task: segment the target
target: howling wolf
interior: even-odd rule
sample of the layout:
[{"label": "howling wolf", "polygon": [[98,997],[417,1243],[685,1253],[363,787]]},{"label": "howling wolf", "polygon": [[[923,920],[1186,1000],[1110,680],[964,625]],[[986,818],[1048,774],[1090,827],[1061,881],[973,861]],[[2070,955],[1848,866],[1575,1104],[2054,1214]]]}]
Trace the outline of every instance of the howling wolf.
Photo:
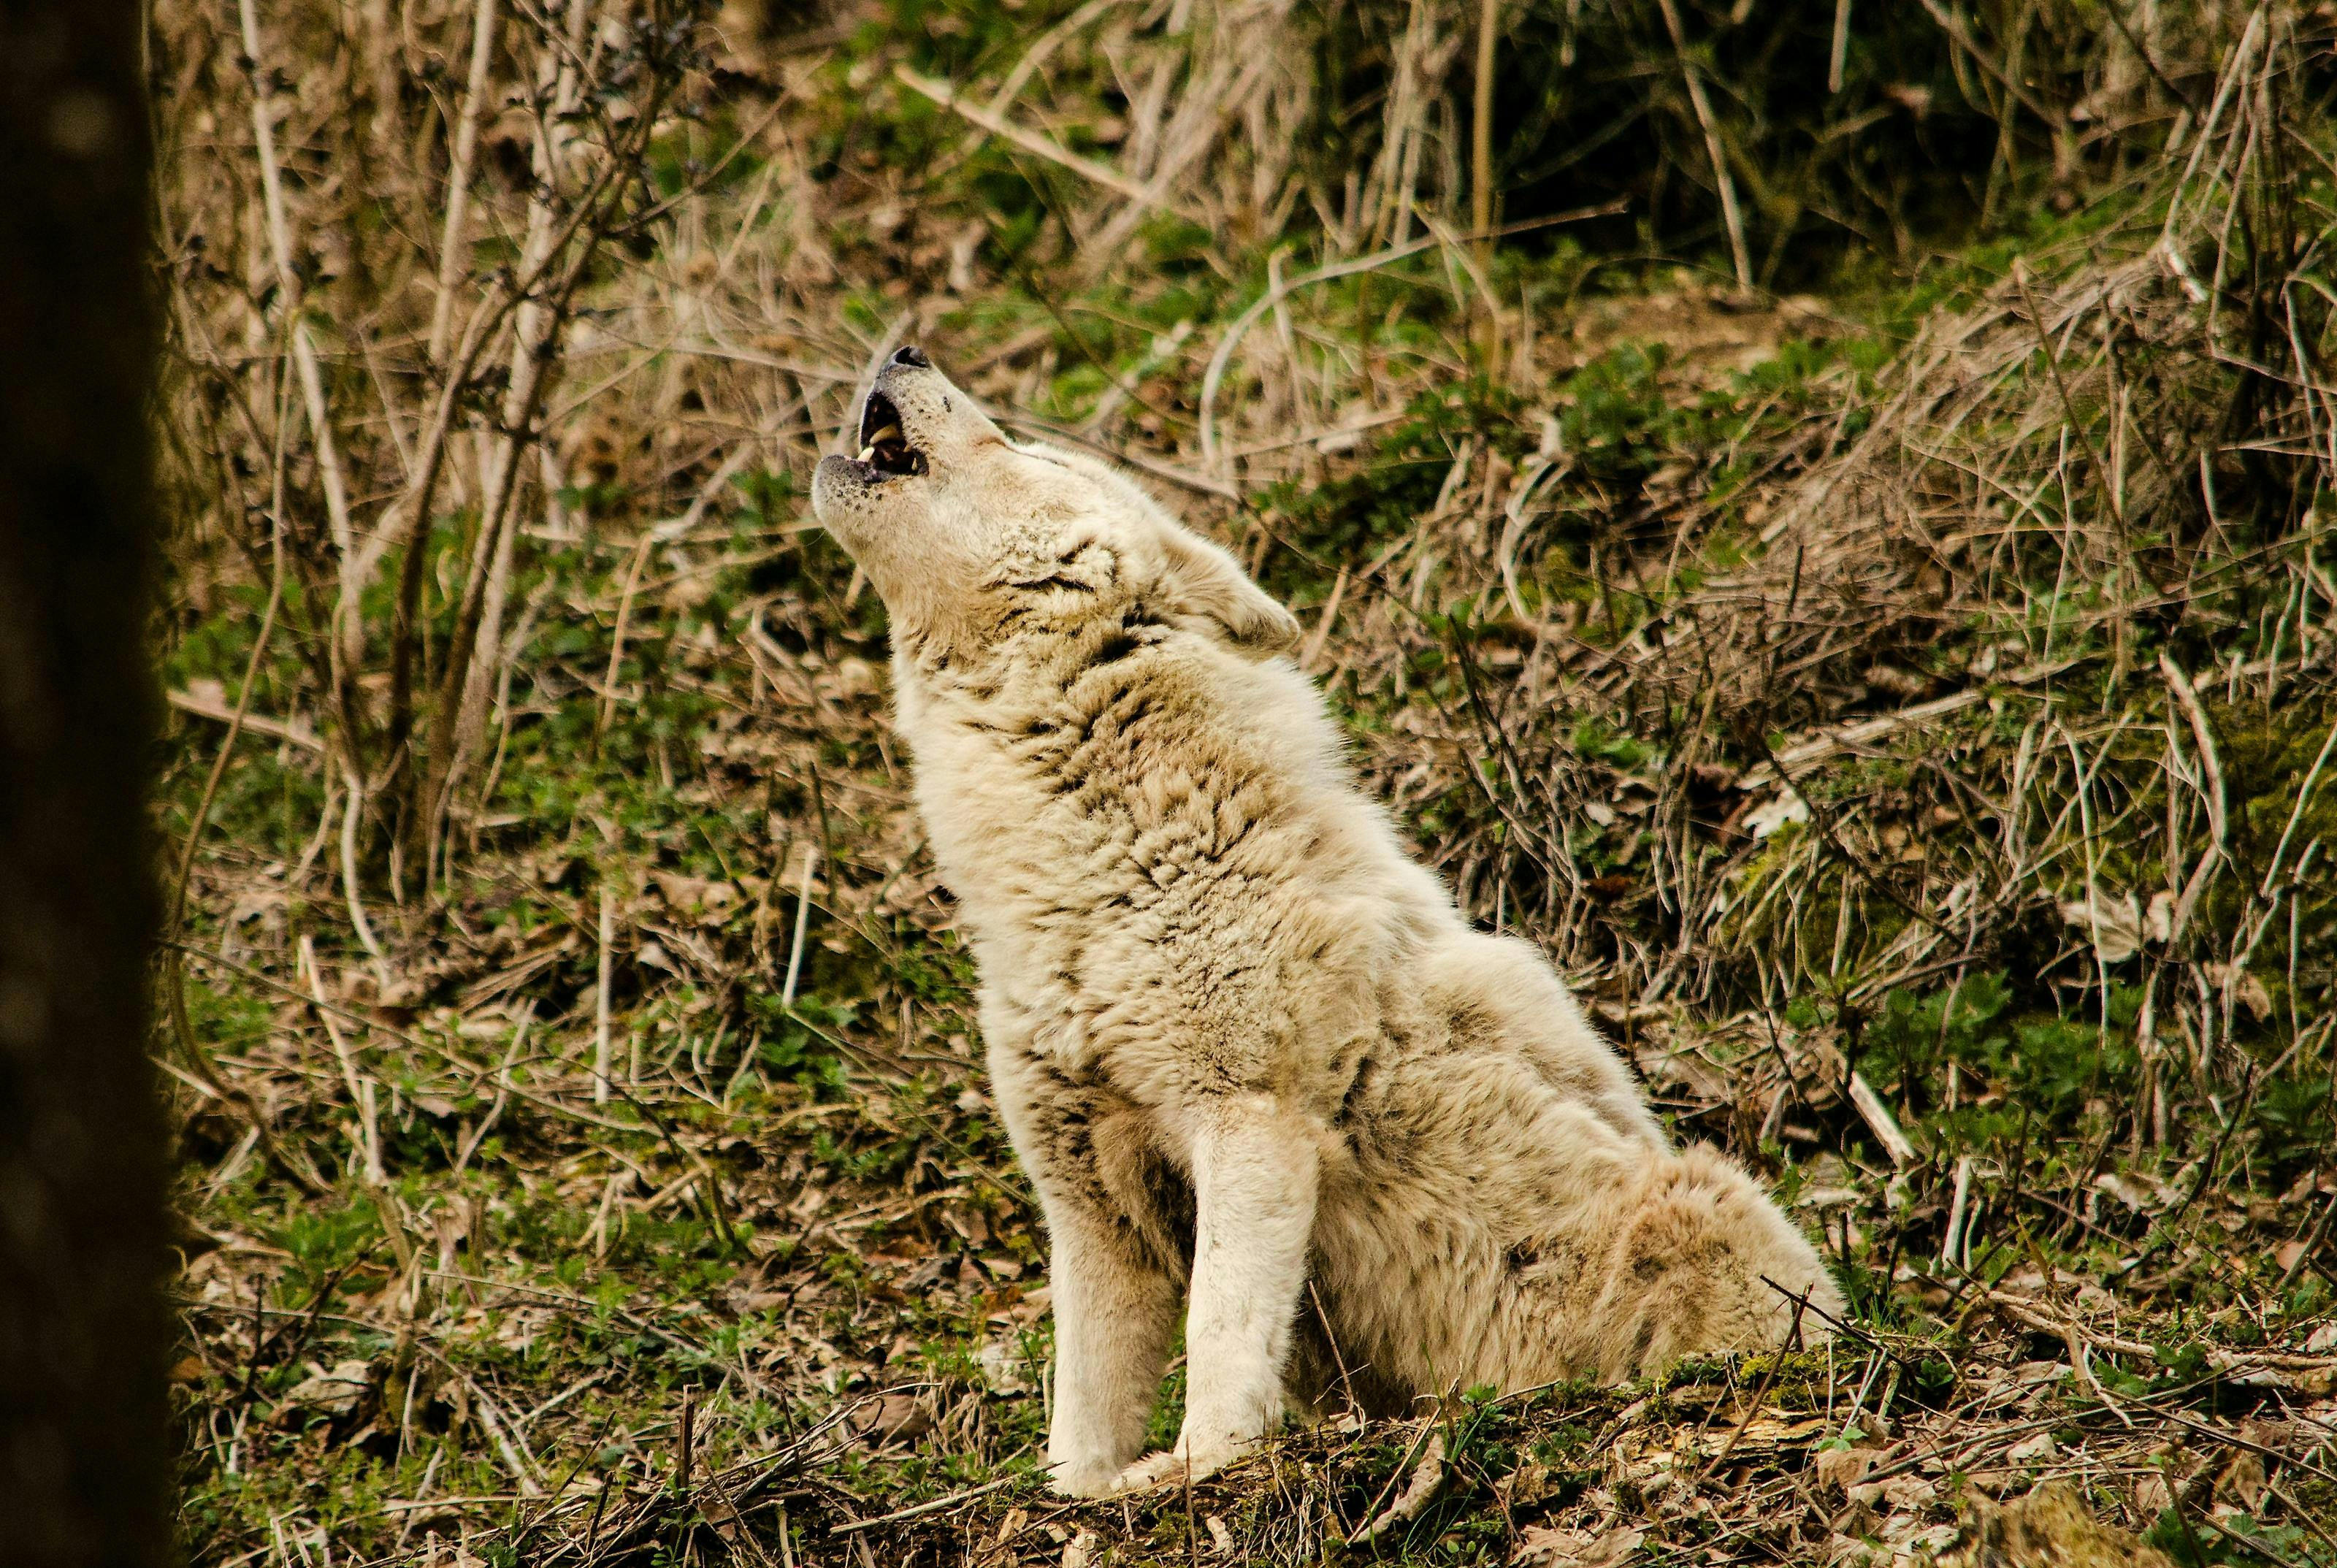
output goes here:
[{"label": "howling wolf", "polygon": [[[861,565],[890,612],[895,710],[942,875],[957,896],[981,971],[980,1017],[998,1104],[1045,1208],[1058,1357],[1048,1455],[1060,1491],[1090,1496],[1215,1471],[1258,1442],[1286,1408],[1340,1394],[1376,1409],[1460,1385],[1521,1387],[1571,1375],[1621,1378],[1686,1355],[1819,1338],[1843,1303],[1814,1250],[1741,1169],[1707,1146],[1673,1147],[1628,1071],[1535,948],[1474,930],[1354,780],[1320,694],[1287,657],[1297,624],[1220,548],[1185,528],[1132,480],[1090,456],[1012,440],[915,348],[902,348],[878,376],[863,412],[860,456],[823,460],[812,493],[816,515]],[[1188,1369],[1187,1413],[1172,1452],[1140,1453],[1181,1307]]]}]

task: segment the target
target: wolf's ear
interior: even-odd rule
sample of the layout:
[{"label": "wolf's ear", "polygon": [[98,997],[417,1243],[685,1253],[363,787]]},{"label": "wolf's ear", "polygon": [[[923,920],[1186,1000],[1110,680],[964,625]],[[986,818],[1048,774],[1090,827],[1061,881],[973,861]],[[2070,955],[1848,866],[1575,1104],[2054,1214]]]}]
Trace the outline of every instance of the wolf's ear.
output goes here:
[{"label": "wolf's ear", "polygon": [[1261,658],[1285,651],[1296,641],[1300,628],[1293,615],[1253,582],[1228,552],[1175,525],[1159,530],[1167,567],[1164,586],[1172,607],[1179,613],[1213,622],[1237,649]]}]

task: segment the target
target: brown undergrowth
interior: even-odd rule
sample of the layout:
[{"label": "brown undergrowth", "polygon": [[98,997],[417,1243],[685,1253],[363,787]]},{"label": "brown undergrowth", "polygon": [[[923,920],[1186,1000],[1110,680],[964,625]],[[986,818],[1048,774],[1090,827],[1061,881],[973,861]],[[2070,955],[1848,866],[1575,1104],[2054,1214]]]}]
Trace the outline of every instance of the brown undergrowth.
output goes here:
[{"label": "brown undergrowth", "polygon": [[[1509,230],[1472,234],[1467,16],[1415,6],[1402,33],[1265,9],[164,2],[153,26],[158,220],[173,342],[161,414],[175,520],[163,678],[178,716],[157,804],[179,906],[156,1046],[181,1126],[183,1529],[206,1563],[1329,1560],[1732,1563],[1915,1557],[2028,1537],[1976,1504],[2061,1480],[2033,1528],[2196,1563],[2337,1563],[2331,236],[2317,13],[2126,7],[2112,30],[1940,9],[1915,36],[1992,132],[1966,178],[1989,228],[1921,263],[1846,270],[1778,299],[1745,265],[1932,221],[1735,92],[1758,38],[1728,12],[1527,9],[1519,38],[1662,48],[1598,81],[1687,138],[1659,137],[1641,177],[1534,184],[1533,137],[1579,122],[1514,108]],[[1043,1236],[989,1110],[969,962],[883,721],[882,616],[799,500],[877,361],[911,335],[1014,424],[1114,454],[1291,603],[1307,627],[1298,655],[1349,722],[1368,785],[1479,920],[1540,942],[1581,986],[1682,1135],[1735,1151],[1770,1178],[1830,1253],[1856,1304],[1826,1348],[1689,1367],[1626,1389],[1458,1390],[1413,1421],[1286,1434],[1266,1455],[1197,1489],[1120,1504],[1050,1500],[1037,1473],[1048,1388]],[[1849,12],[1844,125],[1882,91],[1887,32]]]}]

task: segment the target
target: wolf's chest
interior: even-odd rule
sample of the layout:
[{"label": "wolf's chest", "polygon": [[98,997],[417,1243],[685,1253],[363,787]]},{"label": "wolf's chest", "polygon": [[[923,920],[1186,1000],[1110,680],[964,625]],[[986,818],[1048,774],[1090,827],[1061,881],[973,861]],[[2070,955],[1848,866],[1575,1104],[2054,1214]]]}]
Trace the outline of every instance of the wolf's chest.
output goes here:
[{"label": "wolf's chest", "polygon": [[1077,766],[1080,759],[1034,755],[1002,747],[983,764],[939,771],[920,784],[920,798],[942,877],[982,929],[1087,939],[1100,927],[1135,921],[1190,916],[1240,853],[1257,824],[1253,808],[1168,765],[1150,773],[1124,767]]}]

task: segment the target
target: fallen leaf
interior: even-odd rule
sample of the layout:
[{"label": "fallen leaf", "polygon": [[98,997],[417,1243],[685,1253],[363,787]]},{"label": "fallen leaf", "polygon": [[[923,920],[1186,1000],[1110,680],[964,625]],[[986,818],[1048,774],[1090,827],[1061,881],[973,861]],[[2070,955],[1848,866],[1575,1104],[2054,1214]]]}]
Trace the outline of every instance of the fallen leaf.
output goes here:
[{"label": "fallen leaf", "polygon": [[538,1308],[522,1308],[512,1310],[496,1324],[493,1336],[495,1343],[507,1349],[523,1353],[532,1348],[549,1317],[548,1311]]},{"label": "fallen leaf", "polygon": [[1874,1449],[1819,1449],[1809,1459],[1809,1471],[1818,1478],[1818,1486],[1829,1486],[1838,1492],[1863,1479],[1874,1465]]},{"label": "fallen leaf", "polygon": [[690,877],[674,873],[652,872],[650,877],[668,907],[680,911],[697,908],[715,909],[734,902],[738,896],[736,889],[727,882]]},{"label": "fallen leaf", "polygon": [[[2250,1514],[2258,1512],[2269,1485],[2264,1458],[2254,1447],[2238,1449],[2215,1480],[2215,1491],[2217,1500],[2233,1504]],[[2276,1447],[2279,1434],[2263,1423],[2252,1420],[2244,1423],[2239,1436],[2260,1447]]]},{"label": "fallen leaf", "polygon": [[2058,1446],[2049,1431],[2039,1431],[2011,1446],[2005,1454],[2007,1461],[2015,1465],[2032,1465],[2048,1463],[2058,1455]]},{"label": "fallen leaf", "polygon": [[1513,1568],[1603,1568],[1620,1562],[1642,1544],[1644,1532],[1628,1527],[1613,1529],[1596,1536],[1581,1531],[1538,1525],[1521,1531],[1512,1560]]},{"label": "fallen leaf", "polygon": [[983,1344],[976,1353],[975,1360],[992,1393],[1007,1396],[1030,1394],[1035,1387],[1028,1374],[1028,1361],[1021,1348],[1019,1333],[1001,1336]]},{"label": "fallen leaf", "polygon": [[898,1392],[883,1395],[858,1425],[861,1435],[875,1444],[911,1440],[932,1429],[935,1422],[931,1413],[914,1395]]},{"label": "fallen leaf", "polygon": [[1417,1515],[1433,1499],[1444,1478],[1444,1442],[1442,1433],[1431,1434],[1402,1493],[1374,1520],[1350,1539],[1351,1546],[1372,1542],[1397,1525]]},{"label": "fallen leaf", "polygon": [[370,1385],[371,1364],[362,1359],[347,1359],[336,1363],[328,1371],[311,1362],[310,1374],[285,1396],[286,1404],[306,1406],[335,1416],[345,1415],[354,1408]]},{"label": "fallen leaf", "polygon": [[1935,1500],[1938,1489],[1931,1482],[1916,1475],[1902,1475],[1883,1483],[1882,1496],[1893,1512],[1920,1513]]},{"label": "fallen leaf", "polygon": [[1550,1466],[1529,1457],[1509,1475],[1495,1484],[1494,1491],[1500,1501],[1511,1510],[1529,1507],[1544,1500],[1555,1491],[1557,1475]]},{"label": "fallen leaf", "polygon": [[727,1543],[736,1545],[742,1527],[741,1521],[736,1508],[710,1479],[699,1492],[697,1499],[699,1514]]},{"label": "fallen leaf", "polygon": [[1850,1534],[1837,1533],[1831,1535],[1824,1551],[1824,1563],[1830,1568],[1850,1568],[1882,1555],[1861,1539]]},{"label": "fallen leaf", "polygon": [[2124,962],[2140,949],[2142,936],[2142,914],[2133,894],[2111,896],[2097,890],[2084,898],[2061,902],[2058,911],[2065,924],[2087,934],[2104,965]]}]

